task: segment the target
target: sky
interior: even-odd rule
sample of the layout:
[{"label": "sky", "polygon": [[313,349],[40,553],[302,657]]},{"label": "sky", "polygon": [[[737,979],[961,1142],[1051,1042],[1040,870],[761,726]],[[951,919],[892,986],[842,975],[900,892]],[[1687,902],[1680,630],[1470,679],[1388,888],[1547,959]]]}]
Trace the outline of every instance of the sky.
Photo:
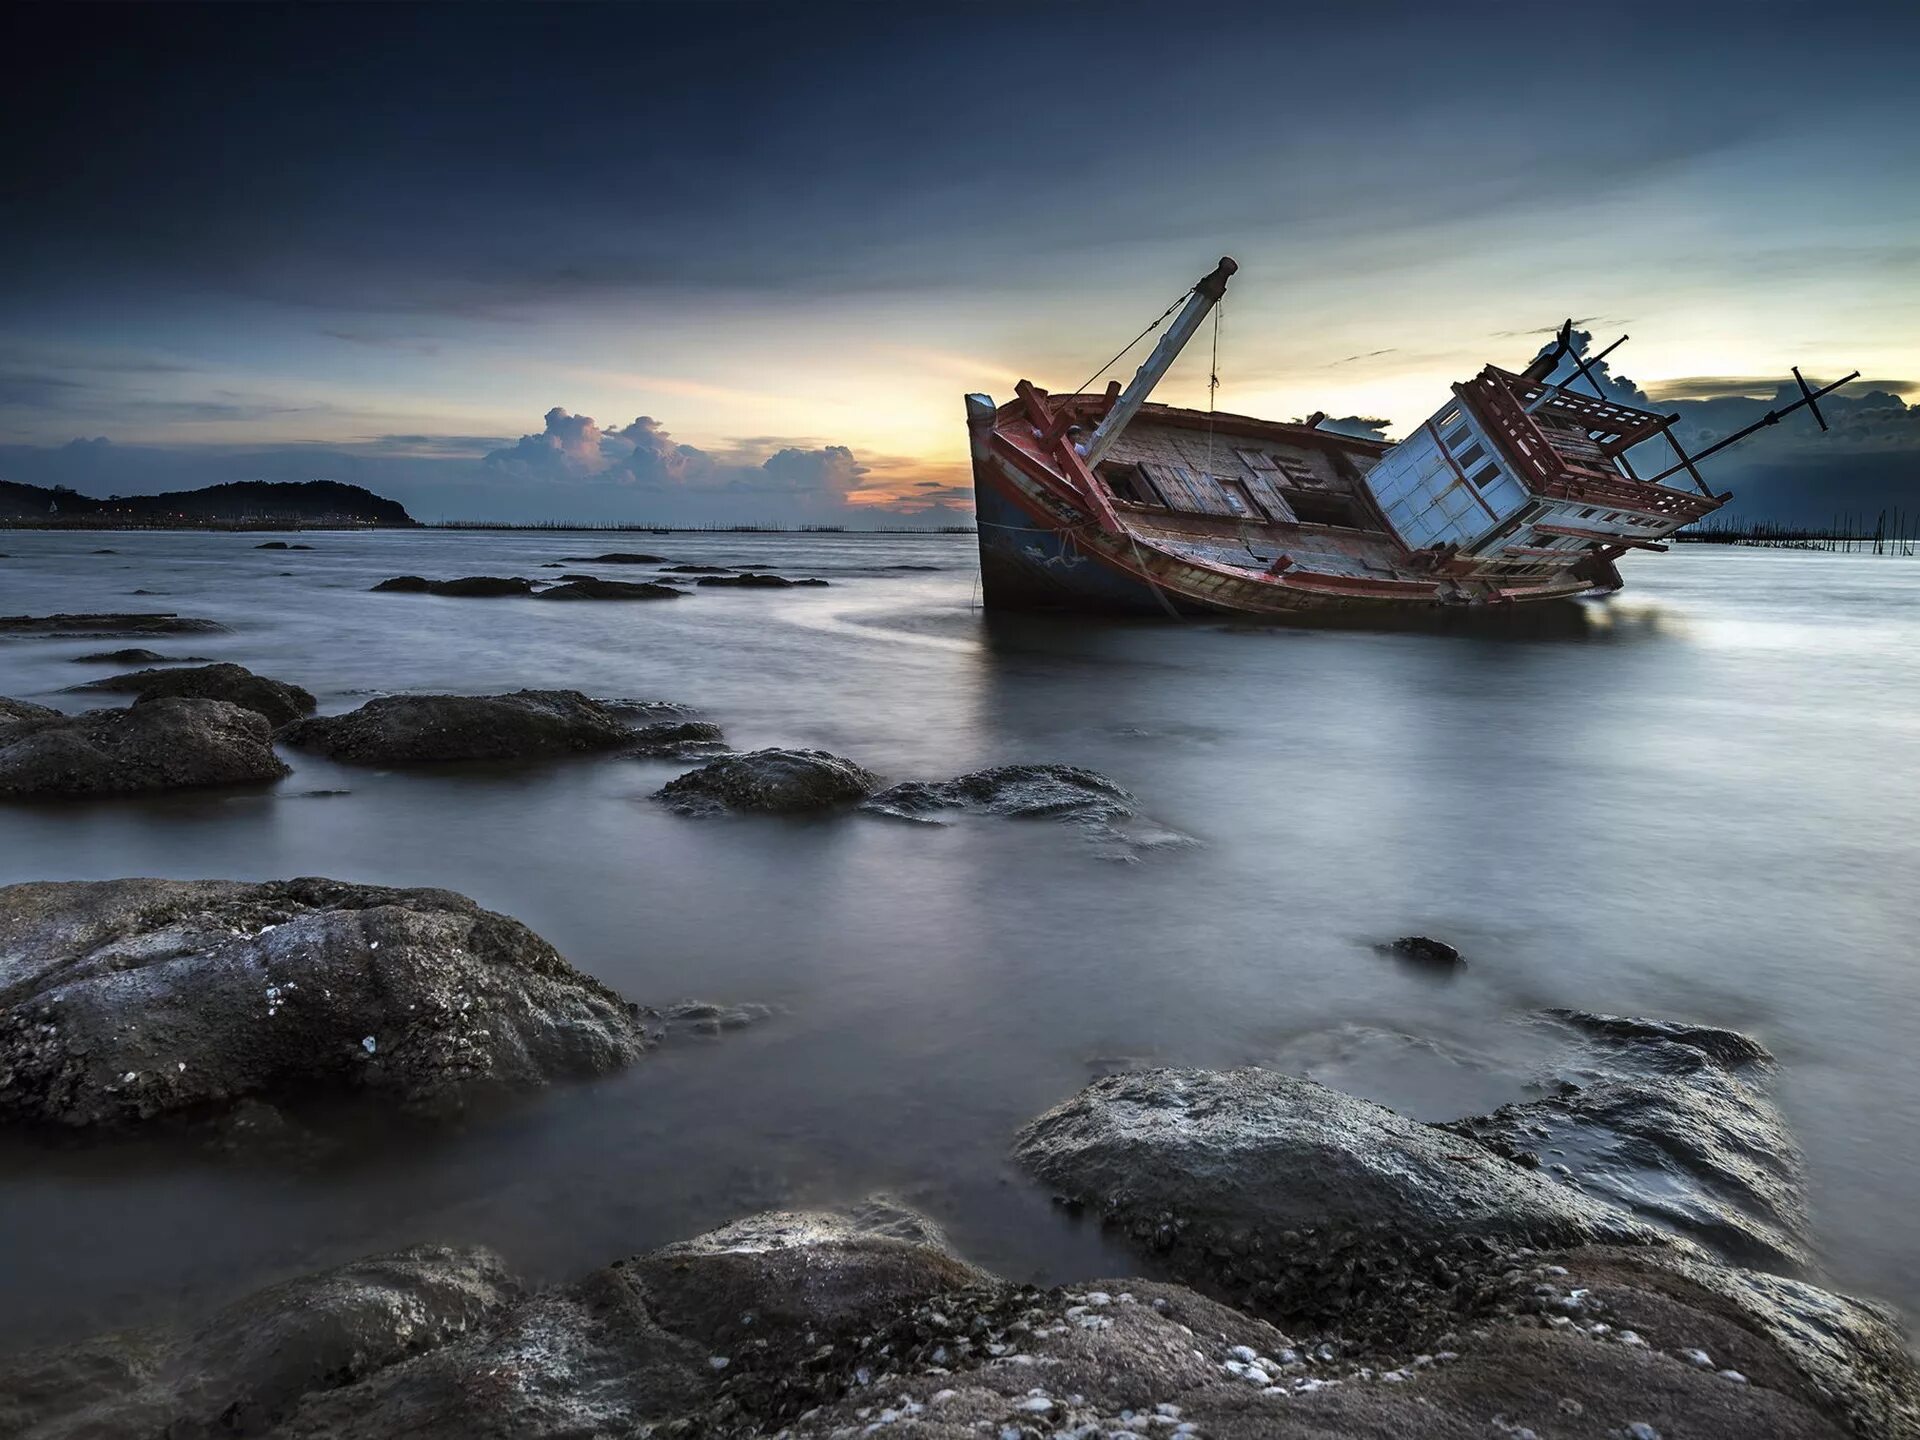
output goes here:
[{"label": "sky", "polygon": [[[1777,512],[1920,502],[1920,238],[1920,5],[1503,5],[747,4],[680,5],[13,7],[0,24],[13,72],[0,97],[10,152],[0,211],[0,478],[125,494],[238,479],[346,479],[401,498],[418,517],[884,524],[963,520],[969,499],[962,394],[1006,396],[1018,378],[1071,390],[1226,253],[1240,262],[1220,320],[1220,409],[1286,419],[1318,410],[1417,425],[1485,362],[1517,366],[1569,315],[1603,345],[1628,332],[1613,373],[1706,429],[1759,414],[1792,363],[1817,378],[1862,371],[1832,436],[1796,416],[1713,474]],[[1205,405],[1208,333],[1155,396]]]}]

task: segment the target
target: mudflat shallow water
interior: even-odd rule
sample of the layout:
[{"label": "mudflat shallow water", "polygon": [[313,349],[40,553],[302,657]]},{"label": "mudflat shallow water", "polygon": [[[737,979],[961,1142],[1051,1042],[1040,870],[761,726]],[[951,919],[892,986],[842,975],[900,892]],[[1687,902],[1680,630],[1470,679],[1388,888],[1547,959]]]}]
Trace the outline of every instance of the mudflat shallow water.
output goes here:
[{"label": "mudflat shallow water", "polygon": [[[1629,591],[1552,636],[1354,634],[1184,623],[1013,620],[978,612],[969,536],[303,535],[313,552],[255,551],[256,536],[11,533],[0,547],[0,613],[164,609],[222,620],[232,633],[157,641],[0,640],[0,693],[77,710],[97,701],[64,688],[107,672],[70,657],[126,643],[232,661],[309,687],[332,712],[384,691],[555,687],[696,705],[740,746],[817,745],[902,780],[1012,761],[1075,762],[1111,775],[1159,825],[1190,838],[1119,862],[1068,826],[983,820],[931,828],[859,816],[797,822],[678,819],[647,798],[682,765],[621,759],[429,772],[365,771],[294,753],[295,775],[267,790],[0,810],[0,882],[137,875],[266,879],[303,874],[455,889],[523,920],[630,999],[765,1001],[780,1015],[736,1036],[664,1049],[620,1077],[554,1091],[431,1140],[368,1133],[315,1167],[243,1166],[135,1143],[58,1152],[0,1141],[0,1349],[200,1306],[286,1274],[412,1240],[485,1241],[531,1275],[566,1276],[761,1207],[896,1192],[944,1222],[963,1251],[1010,1276],[1060,1279],[1138,1269],[1010,1170],[1004,1149],[1018,1124],[1117,1063],[1276,1064],[1437,1120],[1519,1097],[1551,1047],[1527,1016],[1548,1004],[1702,1020],[1755,1033],[1781,1058],[1780,1096],[1808,1154],[1818,1235],[1838,1283],[1919,1310],[1920,936],[1920,561],[1697,548],[1628,563]],[[701,592],[680,602],[568,605],[367,593],[387,575],[543,574],[542,562],[618,548],[828,578],[830,589]],[[1443,980],[1380,957],[1371,944],[1412,930],[1452,939],[1472,964]],[[573,567],[623,579],[640,567]]]}]

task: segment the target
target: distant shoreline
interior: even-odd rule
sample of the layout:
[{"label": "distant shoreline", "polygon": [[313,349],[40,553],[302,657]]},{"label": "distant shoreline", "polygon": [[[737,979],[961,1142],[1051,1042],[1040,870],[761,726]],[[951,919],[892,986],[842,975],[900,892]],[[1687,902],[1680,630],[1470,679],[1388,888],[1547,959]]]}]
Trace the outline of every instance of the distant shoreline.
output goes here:
[{"label": "distant shoreline", "polygon": [[326,522],[305,523],[265,520],[139,523],[119,516],[111,522],[82,519],[60,522],[31,519],[0,519],[0,531],[43,531],[96,533],[141,531],[250,533],[331,532],[360,533],[378,531],[414,532],[422,530],[580,533],[597,532],[672,534],[699,534],[972,535],[978,532],[971,526],[916,527],[912,526],[851,527],[810,525],[742,524],[667,525],[650,523],[533,521],[529,522],[446,521],[393,524]]}]

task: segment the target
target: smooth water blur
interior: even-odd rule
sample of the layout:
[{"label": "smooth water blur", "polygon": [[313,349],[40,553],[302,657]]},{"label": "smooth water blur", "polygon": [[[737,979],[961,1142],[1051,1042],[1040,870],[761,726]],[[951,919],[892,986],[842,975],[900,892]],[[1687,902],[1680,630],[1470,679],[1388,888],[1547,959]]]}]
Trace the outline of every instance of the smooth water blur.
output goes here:
[{"label": "smooth water blur", "polygon": [[[1135,791],[1149,816],[1198,840],[1117,864],[1067,826],[982,820],[935,829],[858,816],[808,821],[677,819],[647,799],[679,766],[605,758],[521,768],[382,773],[291,754],[295,775],[268,791],[0,809],[0,879],[325,876],[456,889],[525,921],[630,998],[773,1002],[781,1016],[726,1040],[667,1048],[620,1077],[551,1092],[435,1140],[371,1136],[312,1169],[227,1164],[140,1144],[0,1151],[0,1346],[128,1323],[377,1248],[423,1239],[487,1241],[532,1275],[564,1276],[760,1207],[895,1191],[937,1216],[973,1257],[1016,1276],[1063,1277],[1138,1268],[1053,1210],[1003,1159],[1018,1124],[1116,1063],[1281,1064],[1434,1119],[1515,1099],[1549,1050],[1528,1014],[1550,1004],[1703,1020],[1755,1032],[1781,1057],[1783,1099],[1808,1151],[1819,1232],[1841,1283],[1916,1308],[1920,1283],[1911,1198],[1920,1191],[1920,980],[1914,976],[1920,800],[1920,561],[1692,547],[1628,564],[1629,590],[1555,637],[1318,633],[1230,624],[1017,619],[979,612],[968,536],[308,534],[314,552],[263,552],[237,534],[5,535],[0,613],[162,608],[226,621],[232,634],[151,641],[0,640],[0,694],[83,709],[73,654],[128,644],[232,660],[310,688],[334,711],[381,691],[561,687],[698,705],[740,746],[818,745],[904,779],[1017,760],[1085,764]],[[562,604],[366,593],[386,575],[545,574],[541,562],[618,548],[827,577],[830,590],[704,591],[678,602]],[[1374,954],[1371,943],[1410,931],[1450,938],[1472,959],[1464,975],[1441,981]],[[632,579],[640,567],[572,567]]]}]

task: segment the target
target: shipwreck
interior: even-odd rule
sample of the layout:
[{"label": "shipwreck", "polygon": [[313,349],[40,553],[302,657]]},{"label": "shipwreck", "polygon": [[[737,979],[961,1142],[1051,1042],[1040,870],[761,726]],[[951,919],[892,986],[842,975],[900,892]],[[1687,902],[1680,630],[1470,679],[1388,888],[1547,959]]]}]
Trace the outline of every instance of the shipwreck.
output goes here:
[{"label": "shipwreck", "polygon": [[1150,403],[1151,391],[1218,305],[1237,266],[1224,259],[1133,342],[1174,318],[1128,385],[1053,395],[1023,379],[1003,405],[980,393],[965,397],[976,498],[983,603],[990,607],[1181,615],[1226,613],[1307,619],[1394,617],[1606,595],[1623,584],[1615,562],[1629,550],[1663,551],[1665,538],[1726,504],[1701,475],[1700,461],[1804,406],[1826,428],[1817,401],[1859,373],[1816,389],[1793,370],[1802,398],[1690,455],[1672,431],[1678,419],[1610,399],[1592,367],[1621,343],[1585,357],[1568,322],[1550,347],[1519,372],[1488,365],[1396,444],[1322,428],[1324,415],[1293,423]]}]

